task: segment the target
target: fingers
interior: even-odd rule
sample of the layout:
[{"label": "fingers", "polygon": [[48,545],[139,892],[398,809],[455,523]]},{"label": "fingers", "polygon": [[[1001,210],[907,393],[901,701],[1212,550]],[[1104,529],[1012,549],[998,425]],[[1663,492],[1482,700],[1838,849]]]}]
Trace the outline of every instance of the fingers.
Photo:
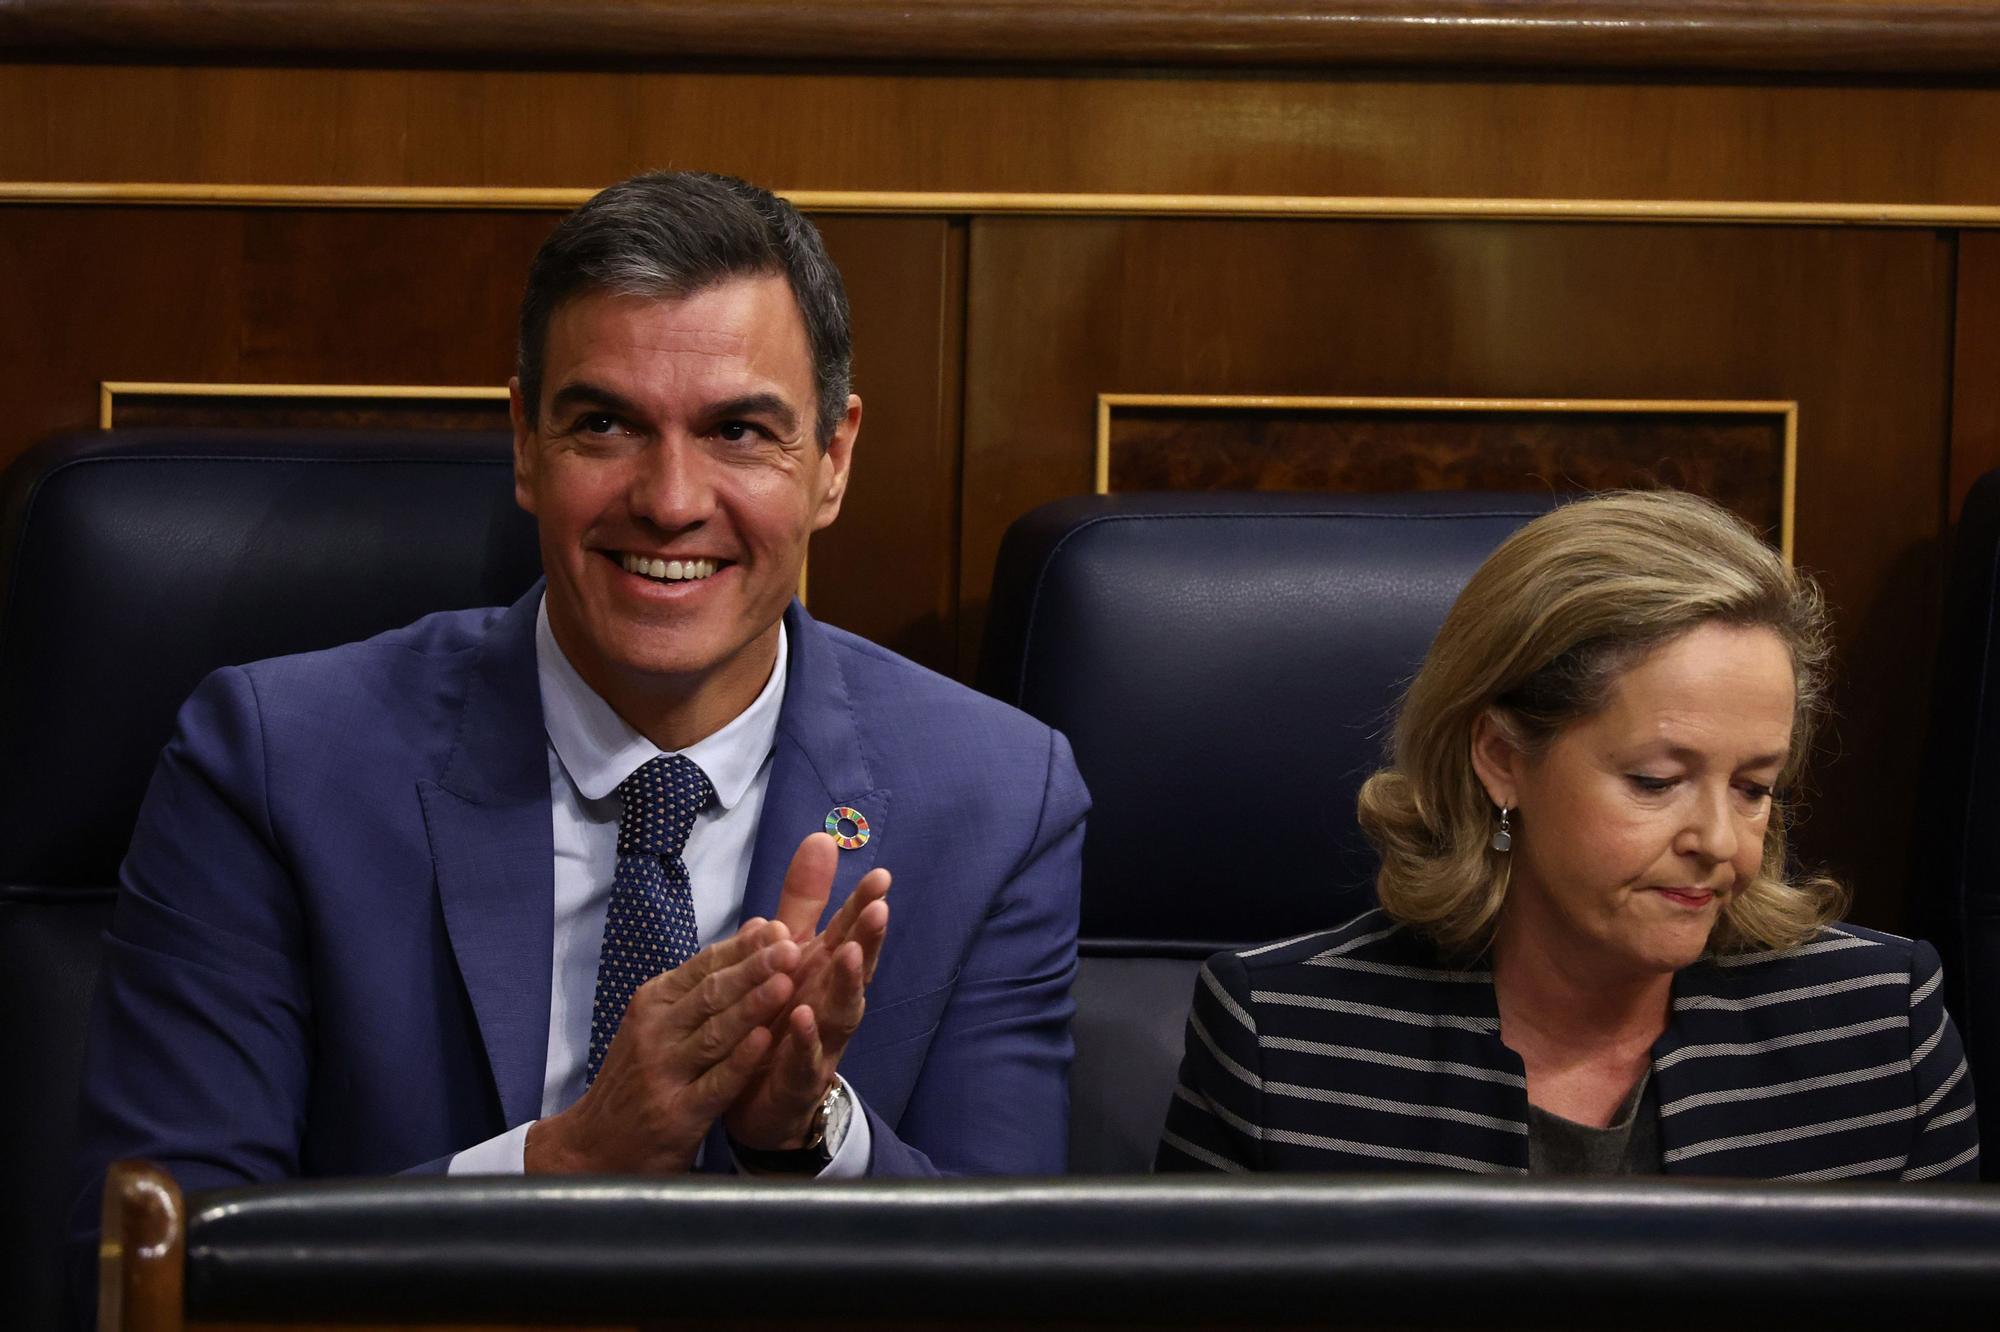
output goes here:
[{"label": "fingers", "polygon": [[712,1064],[690,1082],[687,1089],[691,1109],[709,1123],[720,1117],[742,1094],[759,1072],[769,1053],[773,1038],[767,1027],[759,1025],[744,1033],[724,1059]]},{"label": "fingers", "polygon": [[837,951],[851,942],[860,946],[860,981],[863,987],[873,979],[886,935],[890,907],[884,899],[891,883],[888,870],[875,869],[865,876],[825,930],[806,945],[800,965],[793,970],[798,1004],[822,1009],[827,999],[826,987]]},{"label": "fingers", "polygon": [[854,937],[858,921],[887,896],[891,883],[890,871],[877,867],[862,877],[853,891],[814,941],[829,950]]},{"label": "fingers", "polygon": [[692,1066],[703,1067],[724,1057],[749,1027],[768,1023],[797,991],[791,971],[798,965],[800,953],[797,944],[781,939],[722,969],[712,971],[691,989],[665,995],[660,1019],[668,1039],[681,1038],[684,1048],[693,1055]]},{"label": "fingers", "polygon": [[812,1011],[823,1056],[829,1061],[828,1072],[837,1062],[848,1040],[859,1026],[865,1009],[866,961],[863,947],[858,941],[848,941],[835,952],[826,992]]},{"label": "fingers", "polygon": [[820,832],[809,835],[802,841],[787,870],[776,914],[777,920],[789,930],[793,939],[812,939],[831,893],[839,851],[830,835]]},{"label": "fingers", "polygon": [[745,921],[734,935],[717,941],[702,949],[680,966],[649,981],[646,988],[657,986],[656,997],[677,998],[693,990],[714,974],[734,966],[789,937],[780,923],[760,918]]},{"label": "fingers", "polygon": [[779,1043],[769,1074],[770,1088],[774,1099],[801,1114],[809,1114],[823,1096],[833,1070],[825,1063],[820,1034],[813,1009],[798,1006],[789,1014],[783,1039]]},{"label": "fingers", "polygon": [[860,979],[864,985],[873,980],[886,937],[890,914],[890,907],[886,900],[877,900],[860,913],[850,937],[861,949]]}]

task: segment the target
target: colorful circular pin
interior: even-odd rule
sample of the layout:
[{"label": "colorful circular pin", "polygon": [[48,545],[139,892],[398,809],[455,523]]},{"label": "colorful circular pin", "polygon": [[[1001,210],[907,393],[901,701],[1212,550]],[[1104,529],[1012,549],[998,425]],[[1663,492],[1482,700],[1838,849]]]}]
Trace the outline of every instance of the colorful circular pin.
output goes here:
[{"label": "colorful circular pin", "polygon": [[857,810],[844,805],[832,810],[826,817],[824,827],[841,849],[850,850],[859,848],[866,844],[870,836],[868,820]]}]

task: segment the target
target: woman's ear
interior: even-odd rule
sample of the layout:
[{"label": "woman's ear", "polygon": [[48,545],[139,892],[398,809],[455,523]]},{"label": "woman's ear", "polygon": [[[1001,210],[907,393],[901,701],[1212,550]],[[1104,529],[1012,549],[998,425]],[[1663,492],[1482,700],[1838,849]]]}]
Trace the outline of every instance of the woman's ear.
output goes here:
[{"label": "woman's ear", "polygon": [[1488,709],[1476,719],[1472,733],[1470,757],[1474,771],[1492,804],[1499,808],[1516,808],[1524,755],[1511,738],[1508,728],[1492,709]]}]

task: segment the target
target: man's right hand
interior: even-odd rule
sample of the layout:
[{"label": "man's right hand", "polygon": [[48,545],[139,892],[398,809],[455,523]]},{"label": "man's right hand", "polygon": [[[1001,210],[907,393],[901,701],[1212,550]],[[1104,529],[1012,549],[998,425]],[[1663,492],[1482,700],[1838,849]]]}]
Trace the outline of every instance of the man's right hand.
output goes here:
[{"label": "man's right hand", "polygon": [[636,990],[593,1084],[573,1106],[532,1125],[525,1140],[524,1167],[528,1173],[676,1173],[688,1171],[710,1126],[742,1093],[768,1053],[773,1038],[768,1026],[791,998],[801,951],[780,922],[752,919],[734,935],[707,947],[679,967],[652,978]]}]

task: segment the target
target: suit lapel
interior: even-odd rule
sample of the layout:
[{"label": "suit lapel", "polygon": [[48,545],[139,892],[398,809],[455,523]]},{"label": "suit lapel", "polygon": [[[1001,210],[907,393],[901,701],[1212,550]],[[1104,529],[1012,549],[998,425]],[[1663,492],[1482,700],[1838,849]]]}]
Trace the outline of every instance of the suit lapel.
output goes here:
[{"label": "suit lapel", "polygon": [[842,805],[860,812],[869,824],[869,839],[863,846],[840,852],[828,913],[843,903],[861,877],[877,863],[882,847],[894,835],[890,792],[877,786],[870,769],[848,684],[822,629],[795,600],[786,613],[788,675],[772,759],[772,769],[749,872],[742,918],[775,914],[786,868],[803,837],[824,829],[829,812]]},{"label": "suit lapel", "polygon": [[533,636],[542,587],[540,583],[496,621],[469,673],[457,739],[440,781],[418,783],[447,933],[475,1016],[507,1126],[539,1116],[547,1047],[553,948],[553,840],[547,758]]}]

